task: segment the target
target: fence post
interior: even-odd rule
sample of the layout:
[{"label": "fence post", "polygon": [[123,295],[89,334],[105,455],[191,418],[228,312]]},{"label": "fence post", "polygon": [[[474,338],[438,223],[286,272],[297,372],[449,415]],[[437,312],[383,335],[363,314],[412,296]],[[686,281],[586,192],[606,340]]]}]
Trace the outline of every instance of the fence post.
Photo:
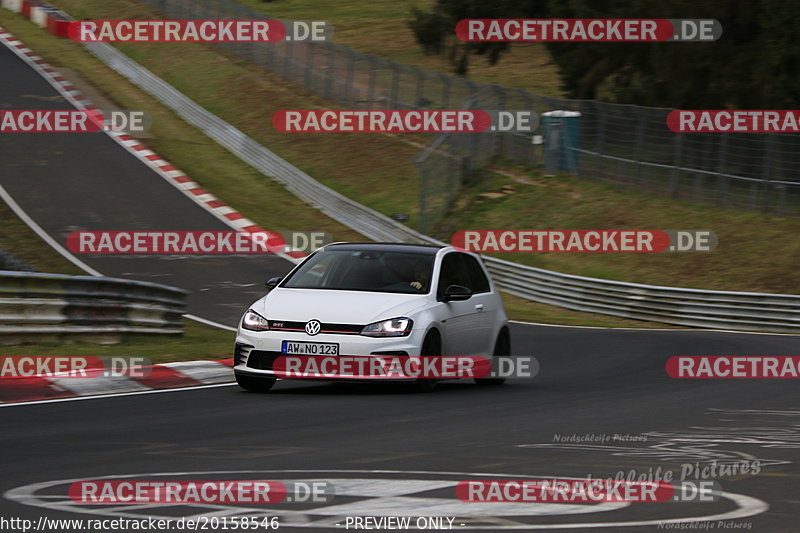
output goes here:
[{"label": "fence post", "polygon": [[353,84],[356,56],[357,52],[348,49],[346,53],[348,58],[347,71],[343,95],[343,101],[347,106],[351,100],[351,93]]},{"label": "fence post", "polygon": [[[694,173],[693,192],[693,197],[694,201],[702,201],[701,191],[705,184],[705,173]],[[708,161],[710,160],[710,154],[708,138],[706,137],[702,137],[702,145],[703,160]],[[699,169],[703,171],[707,169]]]},{"label": "fence post", "polygon": [[402,71],[399,64],[395,62],[391,62],[392,72],[392,80],[391,91],[392,107],[397,107],[400,101],[398,92],[399,90],[400,77],[402,76]]},{"label": "fence post", "polygon": [[285,41],[286,45],[286,56],[285,54],[284,59],[283,78],[290,81],[295,82],[295,80],[291,79],[290,72],[291,62],[293,54],[294,45],[294,41]]},{"label": "fence post", "polygon": [[426,228],[427,218],[426,211],[427,207],[426,203],[427,195],[427,182],[425,166],[425,155],[424,153],[414,161],[420,174],[420,184],[419,209],[417,229],[421,233],[426,234]]},{"label": "fence post", "polygon": [[413,67],[414,70],[417,77],[415,100],[413,108],[418,109],[427,107],[427,102],[424,96],[425,81],[426,77],[424,71],[418,67]]},{"label": "fence post", "polygon": [[771,160],[772,154],[774,134],[768,132],[766,140],[766,145],[764,153],[764,169],[763,188],[764,192],[763,199],[763,204],[760,209],[764,212],[768,212],[769,208],[771,189],[772,159]]},{"label": "fence post", "polygon": [[637,185],[641,187],[642,179],[643,155],[644,131],[644,126],[645,122],[644,117],[644,112],[643,108],[637,106],[638,121],[637,126],[636,155],[636,177]]},{"label": "fence post", "polygon": [[673,164],[668,189],[668,194],[672,197],[677,197],[680,176],[681,168],[682,150],[684,134],[682,133],[675,133],[674,136]]},{"label": "fence post", "polygon": [[[511,132],[507,133],[501,133],[496,131],[491,134],[493,138],[490,157],[493,157],[499,154],[504,154],[507,136],[515,134]],[[498,110],[505,110],[506,99],[502,87],[495,83],[491,83],[490,86],[494,96]]]},{"label": "fence post", "polygon": [[306,47],[306,58],[304,72],[304,86],[307,90],[311,90],[311,72],[313,67],[314,59],[314,45],[310,42],[303,43]]},{"label": "fence post", "polygon": [[322,44],[327,53],[327,59],[326,72],[324,73],[325,83],[325,87],[324,91],[325,99],[330,100],[332,99],[332,85],[335,74],[335,58],[337,54],[336,45],[327,41]]},{"label": "fence post", "polygon": [[446,110],[449,109],[450,89],[450,85],[449,76],[444,73],[440,72],[439,76],[442,82],[442,100],[440,104],[440,109]]},{"label": "fence post", "polygon": [[457,156],[453,155],[447,155],[447,188],[448,192],[446,209],[445,213],[450,211],[455,202],[461,187],[457,176],[458,170],[457,171],[458,163]]},{"label": "fence post", "polygon": [[[464,156],[464,163],[462,166],[462,174],[460,183],[466,183],[472,175],[474,170],[473,163],[478,153],[479,143],[475,133],[468,133],[468,141],[470,146],[467,152]],[[477,95],[478,91],[477,84],[473,81],[469,79],[465,79],[469,88],[470,94],[464,107],[468,109],[473,109],[477,100]]]},{"label": "fence post", "polygon": [[378,65],[378,58],[375,56],[370,56],[370,65],[369,78],[367,99],[369,107],[369,109],[373,109],[375,106],[375,101],[376,97],[375,90],[377,73]]},{"label": "fence post", "polygon": [[266,60],[265,67],[267,71],[274,72],[275,70],[275,64],[274,60],[275,52],[275,46],[271,43],[267,43],[263,46],[266,52]]},{"label": "fence post", "polygon": [[728,133],[723,133],[720,138],[718,151],[717,172],[717,204],[722,206],[727,205],[727,193],[728,189],[725,185],[724,175],[724,171],[727,161],[727,155]]},{"label": "fence post", "polygon": [[[539,165],[538,160],[538,151],[540,150],[541,142],[538,145],[536,139],[537,135],[541,140],[542,125],[539,117],[539,123],[536,131],[532,132],[531,138],[522,147],[522,153],[517,160],[523,162],[527,159],[524,152],[527,150],[530,155],[530,164],[532,168],[536,168]],[[528,91],[520,90],[521,93],[529,110],[535,113],[536,111],[535,99]],[[536,134],[537,130],[540,134]]]},{"label": "fence post", "polygon": [[596,160],[596,172],[600,181],[605,181],[604,172],[605,157],[603,153],[606,127],[606,114],[601,110],[602,103],[595,100],[594,103],[598,117],[598,129],[596,153],[597,153]]}]

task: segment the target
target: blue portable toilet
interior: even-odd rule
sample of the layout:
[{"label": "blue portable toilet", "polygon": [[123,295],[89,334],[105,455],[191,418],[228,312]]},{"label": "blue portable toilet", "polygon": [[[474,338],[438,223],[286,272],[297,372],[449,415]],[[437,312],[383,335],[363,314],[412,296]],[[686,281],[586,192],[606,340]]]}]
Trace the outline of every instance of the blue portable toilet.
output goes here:
[{"label": "blue portable toilet", "polygon": [[576,111],[566,110],[554,110],[542,114],[542,125],[545,143],[545,167],[547,174],[552,175],[560,171],[577,174],[580,153],[576,150],[579,146],[579,129],[581,113]]}]

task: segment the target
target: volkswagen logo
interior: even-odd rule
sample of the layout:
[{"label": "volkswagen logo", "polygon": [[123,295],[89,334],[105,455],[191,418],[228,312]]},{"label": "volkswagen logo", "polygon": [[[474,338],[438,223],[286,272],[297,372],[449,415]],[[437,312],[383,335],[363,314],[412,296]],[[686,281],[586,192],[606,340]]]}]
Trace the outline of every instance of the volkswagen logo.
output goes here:
[{"label": "volkswagen logo", "polygon": [[305,328],[306,333],[311,336],[317,335],[321,329],[321,324],[318,320],[314,319],[306,323]]}]

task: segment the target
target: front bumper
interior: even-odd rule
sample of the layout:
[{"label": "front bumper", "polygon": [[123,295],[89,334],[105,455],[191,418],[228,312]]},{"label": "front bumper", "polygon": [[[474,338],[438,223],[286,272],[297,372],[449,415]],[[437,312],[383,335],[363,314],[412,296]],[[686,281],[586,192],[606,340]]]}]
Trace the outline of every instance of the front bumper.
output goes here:
[{"label": "front bumper", "polygon": [[[423,333],[413,332],[407,337],[387,337],[383,338],[354,335],[320,334],[312,337],[302,332],[273,331],[259,332],[251,332],[240,328],[237,335],[234,356],[234,370],[235,374],[259,377],[277,377],[272,369],[272,364],[276,358],[282,355],[281,346],[283,341],[304,342],[337,343],[339,347],[339,355],[344,356],[394,355],[401,356],[420,356]],[[414,381],[409,378],[380,378],[381,381]],[[364,378],[343,376],[334,379],[364,381]],[[318,381],[328,380],[320,378],[306,378]]]}]

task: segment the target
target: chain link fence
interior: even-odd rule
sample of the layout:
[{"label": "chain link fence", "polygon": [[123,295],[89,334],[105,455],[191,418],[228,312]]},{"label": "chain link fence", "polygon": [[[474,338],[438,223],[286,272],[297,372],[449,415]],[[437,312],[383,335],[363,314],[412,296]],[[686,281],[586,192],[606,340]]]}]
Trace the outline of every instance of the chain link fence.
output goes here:
[{"label": "chain link fence", "polygon": [[[555,118],[547,119],[542,135],[511,133],[456,133],[433,136],[430,144],[414,161],[421,174],[418,231],[432,233],[457,200],[460,191],[475,179],[479,170],[500,157],[551,173],[564,172],[610,184],[624,190],[635,190],[722,206],[770,213],[780,216],[800,216],[800,136],[791,134],[675,133],[666,128],[666,117],[672,109],[553,98],[405,65],[330,42],[305,42],[283,41],[274,43],[220,43],[226,50],[340,106],[353,109],[443,109],[532,110],[540,115],[557,110],[578,112],[572,121]],[[267,19],[271,18],[231,0],[139,0],[174,19]]]}]

